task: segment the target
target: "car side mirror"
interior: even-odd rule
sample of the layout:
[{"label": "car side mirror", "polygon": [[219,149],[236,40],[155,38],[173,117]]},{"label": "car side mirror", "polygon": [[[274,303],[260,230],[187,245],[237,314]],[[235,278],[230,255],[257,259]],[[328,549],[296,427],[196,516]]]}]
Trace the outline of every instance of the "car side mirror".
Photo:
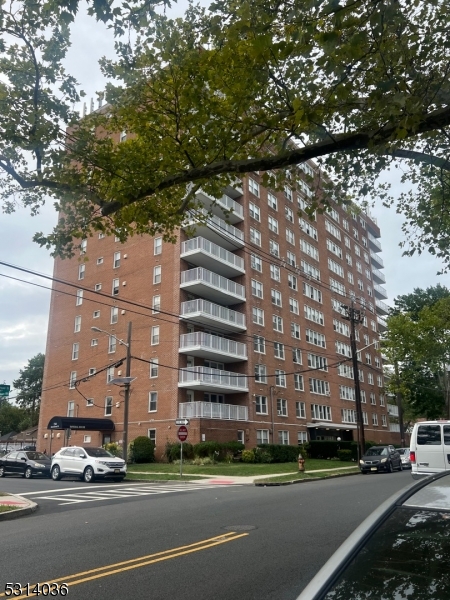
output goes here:
[{"label": "car side mirror", "polygon": [[27,459],[24,457],[21,458],[22,461],[26,461]]},{"label": "car side mirror", "polygon": [[80,458],[85,459],[87,458],[87,456],[83,454],[82,455],[81,453]]}]

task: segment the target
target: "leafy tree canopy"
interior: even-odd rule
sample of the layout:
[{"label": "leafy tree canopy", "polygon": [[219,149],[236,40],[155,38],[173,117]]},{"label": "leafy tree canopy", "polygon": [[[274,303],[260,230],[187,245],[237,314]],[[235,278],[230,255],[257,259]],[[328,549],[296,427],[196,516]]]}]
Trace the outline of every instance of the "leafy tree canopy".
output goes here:
[{"label": "leafy tree canopy", "polygon": [[[79,0],[19,0],[2,6],[0,26],[3,57],[0,62],[0,171],[4,211],[13,211],[18,201],[37,211],[50,194],[62,216],[51,235],[37,234],[34,239],[60,255],[72,254],[77,241],[99,230],[119,234],[122,240],[134,233],[162,233],[170,240],[183,219],[184,211],[195,206],[195,192],[200,186],[215,196],[238,175],[256,170],[266,172],[266,184],[281,185],[270,173],[282,173],[311,158],[319,163],[315,203],[325,208],[330,198],[367,204],[377,198],[387,204],[394,202],[385,186],[377,183],[382,170],[401,167],[402,180],[414,185],[396,200],[397,210],[405,215],[406,254],[426,249],[450,263],[449,171],[450,77],[450,37],[448,33],[448,2],[437,0],[215,0],[208,9],[191,4],[183,18],[171,19],[155,10],[155,0],[112,1],[91,0],[90,13],[115,31],[117,59],[102,61],[101,68],[111,81],[106,90],[107,107],[80,120],[70,107],[80,96],[76,81],[62,68]],[[118,132],[127,132],[126,142],[118,143]],[[325,173],[333,174],[333,190]]]},{"label": "leafy tree canopy", "polygon": [[0,431],[2,435],[12,432],[20,432],[30,426],[29,422],[26,417],[26,413],[24,409],[14,406],[8,402],[2,404],[0,411]]},{"label": "leafy tree canopy", "polygon": [[424,290],[420,288],[415,288],[412,293],[398,296],[394,299],[395,308],[392,310],[392,314],[408,313],[410,318],[416,322],[419,318],[419,312],[425,307],[432,307],[441,299],[450,297],[450,290],[446,287],[439,284],[435,286],[431,286]]},{"label": "leafy tree canopy", "polygon": [[17,390],[16,403],[22,408],[26,410],[30,413],[31,425],[34,425],[37,420],[42,390],[43,375],[45,354],[39,353],[29,360],[27,366],[19,371],[19,378],[13,381],[13,387]]}]

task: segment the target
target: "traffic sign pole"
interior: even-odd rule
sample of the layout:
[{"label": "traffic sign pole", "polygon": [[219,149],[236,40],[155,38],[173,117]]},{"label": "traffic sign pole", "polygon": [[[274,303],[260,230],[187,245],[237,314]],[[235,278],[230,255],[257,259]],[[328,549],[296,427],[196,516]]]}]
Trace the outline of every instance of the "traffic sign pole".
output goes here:
[{"label": "traffic sign pole", "polygon": [[177,432],[177,436],[181,444],[180,459],[180,477],[182,477],[183,453],[183,442],[186,441],[186,440],[188,436],[188,432],[187,427],[183,424],[181,424]]},{"label": "traffic sign pole", "polygon": [[182,474],[183,458],[183,443],[181,440],[181,444],[180,461],[180,478],[182,478],[183,472]]}]

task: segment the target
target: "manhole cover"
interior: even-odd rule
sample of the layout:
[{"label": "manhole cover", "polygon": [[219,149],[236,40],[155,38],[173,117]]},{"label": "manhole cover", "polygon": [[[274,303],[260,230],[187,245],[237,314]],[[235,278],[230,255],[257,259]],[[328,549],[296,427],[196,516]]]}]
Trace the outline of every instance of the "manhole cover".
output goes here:
[{"label": "manhole cover", "polygon": [[237,532],[240,531],[246,531],[255,530],[257,526],[247,525],[237,525],[233,526],[227,526],[223,527],[224,530]]}]

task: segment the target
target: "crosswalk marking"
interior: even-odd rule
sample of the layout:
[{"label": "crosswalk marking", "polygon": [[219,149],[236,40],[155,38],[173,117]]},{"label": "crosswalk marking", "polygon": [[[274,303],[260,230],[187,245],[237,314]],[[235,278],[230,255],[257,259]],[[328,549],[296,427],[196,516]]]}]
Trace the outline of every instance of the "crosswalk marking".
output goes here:
[{"label": "crosswalk marking", "polygon": [[184,484],[182,485],[167,485],[163,486],[155,485],[133,486],[123,487],[112,489],[106,489],[102,490],[98,489],[86,491],[79,493],[73,492],[67,493],[68,490],[61,489],[49,495],[36,496],[35,500],[52,500],[57,501],[60,506],[74,504],[78,504],[104,500],[127,498],[172,493],[177,492],[196,491],[206,489],[217,489],[215,485],[194,485]]}]

